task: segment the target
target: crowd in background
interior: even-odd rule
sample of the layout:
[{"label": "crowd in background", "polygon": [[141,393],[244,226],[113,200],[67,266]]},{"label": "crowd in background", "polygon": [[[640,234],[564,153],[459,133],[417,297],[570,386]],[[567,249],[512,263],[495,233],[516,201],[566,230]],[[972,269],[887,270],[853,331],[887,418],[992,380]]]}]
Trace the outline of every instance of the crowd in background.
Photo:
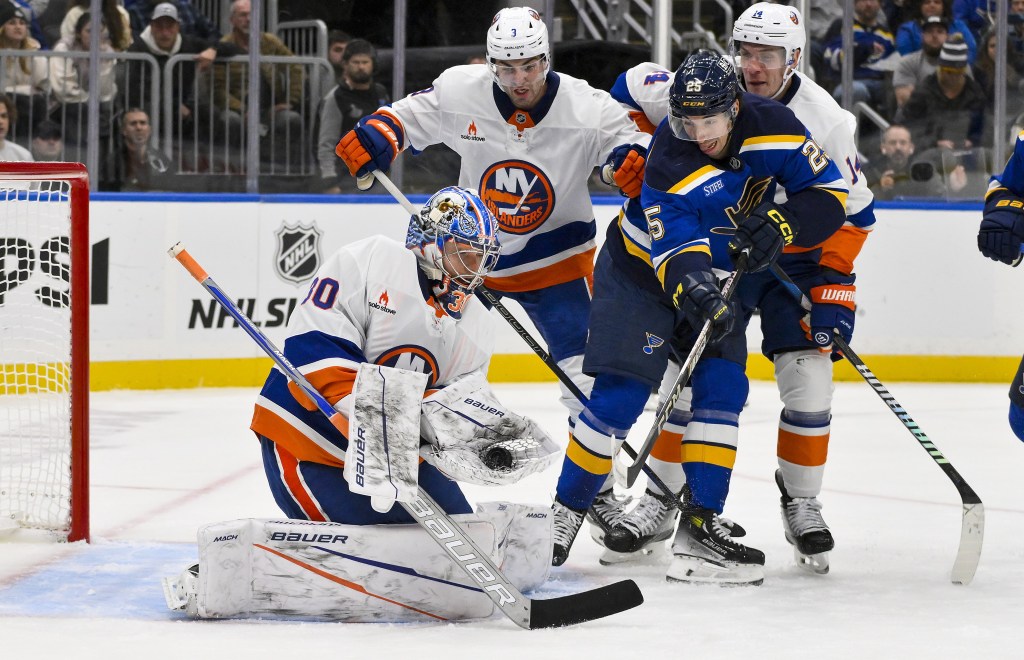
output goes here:
[{"label": "crowd in background", "polygon": [[[99,94],[100,190],[237,190],[245,170],[250,99],[258,99],[260,171],[285,184],[276,189],[298,192],[341,193],[356,190],[332,151],[338,139],[362,117],[391,100],[379,77],[376,45],[337,29],[330,30],[322,76],[304,61],[280,61],[295,56],[279,35],[263,32],[259,50],[272,61],[260,65],[260,91],[250,96],[245,56],[249,50],[250,0],[232,1],[225,34],[189,0],[103,0],[98,22],[89,15],[90,0],[0,0],[0,51],[5,51],[0,69],[0,160],[84,160],[89,94]],[[989,173],[1000,166],[991,162],[995,77],[995,3],[988,0],[854,0],[853,100],[875,110],[876,121],[860,116],[861,168],[879,199],[915,196],[938,198],[979,198]],[[808,56],[814,79],[842,99],[842,6],[837,0],[811,0],[808,18]],[[1013,125],[1006,142],[1024,123],[1024,0],[1009,0],[1008,113]],[[458,161],[443,148],[404,160],[413,190],[451,183]],[[98,80],[90,81],[88,52],[92,29],[100,29],[100,52],[125,55],[100,59]],[[170,83],[160,78],[155,94],[153,78],[171,70]],[[725,24],[709,26],[719,35],[727,32]],[[732,3],[738,12],[751,3],[740,0]],[[177,67],[165,69],[169,58],[176,58]]]}]

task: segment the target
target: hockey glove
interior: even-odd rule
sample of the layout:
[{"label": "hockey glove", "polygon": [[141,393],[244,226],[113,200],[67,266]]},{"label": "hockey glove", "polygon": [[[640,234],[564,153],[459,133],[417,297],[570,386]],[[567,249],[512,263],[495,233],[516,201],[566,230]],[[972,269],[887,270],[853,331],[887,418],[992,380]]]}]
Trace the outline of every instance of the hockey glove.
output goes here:
[{"label": "hockey glove", "polygon": [[672,301],[683,312],[688,323],[698,332],[706,321],[712,322],[709,343],[714,343],[725,337],[733,328],[735,317],[729,303],[723,296],[717,282],[717,278],[709,271],[695,271],[686,275],[677,287]]},{"label": "hockey glove", "polygon": [[[842,275],[837,273],[821,276],[811,283],[810,294],[813,309],[801,319],[801,326],[810,340],[815,343],[821,353],[831,352],[835,330],[839,331],[840,336],[848,342],[852,339],[855,321],[855,275]],[[833,352],[833,360],[838,360],[841,356]]]},{"label": "hockey glove", "polygon": [[336,148],[336,153],[345,163],[351,175],[358,177],[362,177],[376,170],[387,171],[402,147],[402,133],[400,127],[390,116],[374,113],[362,119],[356,127],[343,136]]},{"label": "hockey glove", "polygon": [[1011,210],[1005,202],[1012,203],[1017,200],[1000,200],[999,205],[995,208],[985,211],[980,227],[978,238],[978,247],[982,254],[991,259],[1014,266],[1019,265],[1022,259],[1021,249],[1024,242],[1024,214],[1019,210]]},{"label": "hockey glove", "polygon": [[601,171],[602,180],[607,184],[619,187],[621,194],[628,198],[636,198],[640,195],[643,182],[647,151],[646,147],[636,144],[621,145],[613,149]]},{"label": "hockey glove", "polygon": [[747,251],[747,272],[754,273],[764,270],[777,260],[785,246],[792,244],[798,228],[795,221],[784,208],[771,202],[765,202],[756,209],[738,225],[734,237],[729,241],[728,250],[734,264],[739,254]]}]

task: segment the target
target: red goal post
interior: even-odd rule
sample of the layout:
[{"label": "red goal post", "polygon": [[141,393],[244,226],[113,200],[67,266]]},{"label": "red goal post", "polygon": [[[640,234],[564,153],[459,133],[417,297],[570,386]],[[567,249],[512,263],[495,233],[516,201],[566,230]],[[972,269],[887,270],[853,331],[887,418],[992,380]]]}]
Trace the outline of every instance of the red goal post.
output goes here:
[{"label": "red goal post", "polygon": [[0,527],[6,530],[22,528],[44,530],[63,541],[89,540],[89,208],[89,179],[85,166],[79,163],[1,162],[0,167],[0,395]]}]

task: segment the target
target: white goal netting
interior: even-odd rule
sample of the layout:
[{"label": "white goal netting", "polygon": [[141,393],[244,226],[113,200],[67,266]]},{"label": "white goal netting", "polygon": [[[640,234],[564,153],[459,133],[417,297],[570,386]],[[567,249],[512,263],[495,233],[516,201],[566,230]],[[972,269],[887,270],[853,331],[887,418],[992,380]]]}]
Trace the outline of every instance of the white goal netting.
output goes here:
[{"label": "white goal netting", "polygon": [[5,528],[18,527],[49,530],[66,537],[72,525],[72,418],[71,203],[71,185],[66,181],[6,182],[0,174],[0,518]]}]

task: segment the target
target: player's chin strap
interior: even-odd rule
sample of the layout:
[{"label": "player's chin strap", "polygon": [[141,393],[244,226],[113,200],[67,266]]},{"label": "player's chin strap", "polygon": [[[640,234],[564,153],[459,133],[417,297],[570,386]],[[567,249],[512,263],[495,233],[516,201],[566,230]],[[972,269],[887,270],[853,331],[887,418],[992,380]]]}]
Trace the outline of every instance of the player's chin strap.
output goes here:
[{"label": "player's chin strap", "polygon": [[[531,629],[567,626],[615,614],[643,604],[643,595],[633,580],[625,580],[584,592],[542,600],[529,599],[511,583],[494,562],[452,518],[422,489],[417,488],[409,501],[398,501],[402,507],[479,587],[505,615],[522,628]],[[177,243],[168,251],[209,293],[274,362],[280,370],[314,402],[317,407],[342,434],[349,433],[349,423],[241,310],[185,249],[181,243]]]},{"label": "player's chin strap", "polygon": [[[968,584],[973,578],[980,560],[984,531],[984,507],[980,498],[900,404],[894,398],[863,361],[850,347],[839,331],[835,328],[833,340],[839,351],[856,369],[861,376],[872,388],[945,473],[957,489],[962,501],[963,512],[960,544],[951,574],[951,582],[958,584]],[[813,304],[778,263],[771,265],[772,272],[787,291],[798,300],[805,311],[810,311]]]},{"label": "player's chin strap", "polygon": [[[568,390],[585,407],[589,404],[589,399],[556,362],[491,291],[481,285],[475,289],[506,321],[553,373]],[[685,504],[646,464],[646,455],[650,453],[649,448],[643,459],[639,459],[637,452],[627,443],[623,441],[622,449],[634,462],[639,461],[643,471],[653,483],[671,498],[674,505],[681,511],[685,510]],[[418,212],[415,207],[386,174],[376,169],[371,174],[363,178],[369,182],[366,187],[372,186],[372,176],[381,183],[399,204],[412,214]],[[666,421],[671,407],[665,415]]]}]

